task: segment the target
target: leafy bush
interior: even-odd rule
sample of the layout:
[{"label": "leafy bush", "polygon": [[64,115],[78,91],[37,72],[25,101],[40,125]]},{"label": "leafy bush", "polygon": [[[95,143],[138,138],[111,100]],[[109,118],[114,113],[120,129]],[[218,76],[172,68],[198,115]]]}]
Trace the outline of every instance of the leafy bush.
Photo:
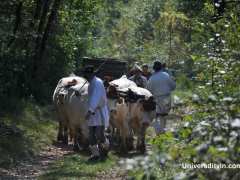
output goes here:
[{"label": "leafy bush", "polygon": [[191,81],[190,80],[186,75],[182,73],[183,74],[178,74],[176,78],[177,84],[177,88],[183,90],[183,89],[186,90],[184,89],[191,90],[193,87],[193,82]]},{"label": "leafy bush", "polygon": [[[151,177],[158,179],[235,179],[239,179],[240,175],[238,168],[224,168],[220,169],[212,168],[208,168],[184,169],[184,163],[193,164],[217,164],[219,165],[240,164],[240,107],[237,105],[240,103],[240,99],[238,95],[231,97],[226,97],[214,95],[205,96],[205,94],[201,95],[194,95],[198,97],[197,102],[195,98],[191,105],[195,108],[192,113],[185,115],[183,119],[184,123],[179,127],[167,132],[152,139],[152,143],[155,148],[155,152],[149,155],[147,163],[145,157],[134,164],[137,169],[133,175],[137,172],[141,174],[141,178]],[[147,164],[144,169],[141,164]],[[231,94],[235,94],[233,91]]]}]

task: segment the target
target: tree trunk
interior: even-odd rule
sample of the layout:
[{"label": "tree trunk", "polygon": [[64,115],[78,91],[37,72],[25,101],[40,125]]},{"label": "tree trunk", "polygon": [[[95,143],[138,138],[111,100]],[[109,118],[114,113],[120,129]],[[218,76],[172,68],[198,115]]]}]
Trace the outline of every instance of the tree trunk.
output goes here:
[{"label": "tree trunk", "polygon": [[[39,36],[37,41],[36,44],[36,49],[33,67],[33,82],[37,82],[33,88],[34,96],[35,94],[35,97],[38,92],[38,87],[35,86],[42,83],[41,82],[43,78],[44,72],[44,68],[46,65],[45,61],[44,63],[43,60],[43,56],[45,51],[48,38],[54,21],[57,15],[58,10],[61,2],[61,0],[54,0],[52,4],[52,6],[50,14],[48,17],[45,28],[42,35],[40,36]],[[45,21],[41,21],[43,22],[39,24],[39,27],[38,32],[41,33],[43,26],[43,25]],[[44,19],[44,16],[47,16],[46,12],[43,12],[41,19]]]},{"label": "tree trunk", "polygon": [[8,46],[9,48],[14,41],[15,41],[16,37],[17,30],[18,30],[21,23],[21,15],[23,3],[24,2],[20,1],[16,8],[15,17],[15,24],[13,30],[13,36],[10,40],[8,44]]},{"label": "tree trunk", "polygon": [[43,54],[45,50],[47,40],[49,36],[51,28],[55,19],[56,19],[57,14],[60,4],[61,0],[55,0],[52,8],[51,13],[48,19],[48,20],[43,36],[40,48],[39,55],[39,59],[41,62]]},{"label": "tree trunk", "polygon": [[37,34],[35,49],[36,56],[37,56],[39,49],[42,37],[43,30],[47,20],[47,16],[49,9],[49,8],[51,4],[51,0],[45,0],[45,1],[43,5],[43,10],[40,20],[38,27]]},{"label": "tree trunk", "polygon": [[170,21],[169,30],[169,52],[168,65],[170,65],[172,50],[172,24]]},{"label": "tree trunk", "polygon": [[38,20],[41,14],[42,6],[42,0],[36,0],[36,6],[34,14],[34,20]]}]

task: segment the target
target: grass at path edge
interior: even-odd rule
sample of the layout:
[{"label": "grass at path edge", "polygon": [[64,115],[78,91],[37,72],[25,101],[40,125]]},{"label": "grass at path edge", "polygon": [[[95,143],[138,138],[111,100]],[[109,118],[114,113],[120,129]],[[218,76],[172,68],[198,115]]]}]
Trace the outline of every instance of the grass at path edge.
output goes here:
[{"label": "grass at path edge", "polygon": [[90,179],[97,179],[98,176],[97,176],[99,172],[105,171],[106,172],[115,166],[116,166],[118,159],[119,158],[111,153],[110,153],[108,158],[106,160],[97,162],[95,163],[90,163],[86,161],[89,157],[88,155],[74,154],[68,155],[52,164],[49,168],[46,173],[39,177],[40,180],[50,180],[79,179],[87,180]]}]

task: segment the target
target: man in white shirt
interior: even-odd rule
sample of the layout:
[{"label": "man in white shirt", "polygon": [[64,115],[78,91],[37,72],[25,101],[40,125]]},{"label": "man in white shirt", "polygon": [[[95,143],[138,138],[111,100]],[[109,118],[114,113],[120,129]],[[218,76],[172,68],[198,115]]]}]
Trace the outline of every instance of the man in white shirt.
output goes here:
[{"label": "man in white shirt", "polygon": [[162,71],[162,66],[161,62],[157,61],[155,61],[153,67],[154,71],[155,71],[148,81],[147,88],[153,95],[155,99],[156,103],[156,109],[157,119],[160,118],[160,129],[155,131],[158,131],[157,134],[164,132],[164,130],[166,126],[166,120],[165,116],[170,112],[171,106],[171,92],[176,88],[176,84],[171,78],[168,73]]},{"label": "man in white shirt", "polygon": [[104,133],[105,128],[107,128],[109,124],[109,113],[107,105],[107,101],[106,92],[102,80],[94,75],[94,70],[93,66],[89,66],[85,68],[84,73],[84,77],[89,81],[88,92],[88,111],[86,115],[86,119],[88,122],[89,130],[89,134],[90,150],[92,154],[89,160],[91,160],[89,161],[101,159],[100,158],[107,155],[108,145],[108,141],[105,136]]}]

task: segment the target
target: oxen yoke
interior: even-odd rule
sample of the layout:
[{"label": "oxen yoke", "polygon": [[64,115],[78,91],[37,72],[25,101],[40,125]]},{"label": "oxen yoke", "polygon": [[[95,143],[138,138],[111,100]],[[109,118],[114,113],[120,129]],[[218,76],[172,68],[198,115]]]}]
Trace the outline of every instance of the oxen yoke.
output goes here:
[{"label": "oxen yoke", "polygon": [[130,80],[125,76],[124,76],[119,79],[109,82],[109,86],[107,89],[107,94],[110,112],[111,112],[111,117],[110,121],[113,128],[113,133],[115,128],[119,131],[121,139],[121,146],[124,149],[128,148],[131,149],[133,148],[133,135],[135,134],[137,137],[137,149],[141,152],[145,152],[145,133],[147,128],[155,115],[155,108],[156,104],[154,101],[153,96],[150,91],[144,88],[138,87],[134,82]]},{"label": "oxen yoke", "polygon": [[[109,86],[107,90],[107,97],[110,99],[119,99],[124,98],[125,102],[134,103],[139,102],[142,104],[145,111],[151,111],[155,110],[156,104],[152,95],[151,92],[144,88],[139,87],[134,84],[134,82],[132,82],[124,77],[120,78],[120,79],[112,81]],[[124,83],[125,82],[124,86],[122,83]]]},{"label": "oxen yoke", "polygon": [[126,101],[132,103],[136,103],[138,100],[143,106],[144,110],[148,112],[151,111],[155,110],[156,106],[156,102],[155,102],[153,97],[151,93],[147,90],[143,88],[139,87],[135,87],[133,88],[129,88],[127,92]]}]

